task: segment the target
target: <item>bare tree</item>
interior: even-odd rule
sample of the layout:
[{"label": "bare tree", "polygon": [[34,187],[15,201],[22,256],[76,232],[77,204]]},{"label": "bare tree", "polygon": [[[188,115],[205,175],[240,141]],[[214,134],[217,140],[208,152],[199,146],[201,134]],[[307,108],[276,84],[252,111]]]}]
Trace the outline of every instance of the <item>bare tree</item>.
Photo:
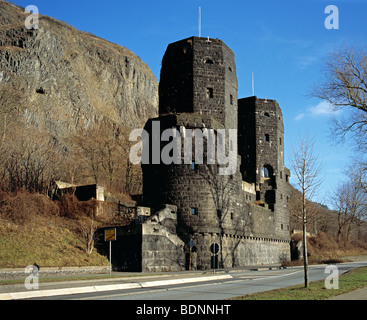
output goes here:
[{"label": "bare tree", "polygon": [[354,158],[353,161],[353,165],[345,172],[347,176],[350,176],[354,179],[352,180],[361,186],[359,187],[367,193],[367,163],[366,159],[362,157],[363,158]]},{"label": "bare tree", "polygon": [[[81,131],[78,136],[72,136],[69,141],[73,147],[73,157],[77,159],[81,162],[83,162],[83,166],[87,169],[83,171],[86,176],[92,175],[95,183],[98,184],[100,179],[101,164],[102,160],[101,161],[102,156],[100,150],[100,142],[95,139],[98,137],[95,130],[90,129],[90,130]],[[85,177],[79,177],[79,179],[83,179]]]},{"label": "bare tree", "polygon": [[1,183],[3,190],[14,191],[23,188],[31,192],[45,192],[50,185],[52,181],[58,178],[60,174],[59,170],[62,158],[50,137],[34,128],[24,126],[23,128],[15,127],[7,133],[7,137],[1,147],[0,160],[0,171],[2,179]]},{"label": "bare tree", "polygon": [[224,221],[227,215],[230,210],[230,198],[233,191],[233,184],[230,180],[228,176],[220,176],[218,173],[218,165],[214,164],[215,165],[207,165],[199,169],[199,174],[208,184],[211,197],[210,198],[213,202],[219,227],[221,231],[219,249],[220,247],[220,267],[223,268],[224,260],[222,248],[223,246],[222,240],[224,229],[223,231],[223,227]]},{"label": "bare tree", "polygon": [[304,268],[305,287],[308,287],[309,282],[308,275],[307,239],[306,235],[307,215],[307,199],[311,201],[322,182],[321,173],[321,162],[314,151],[314,142],[306,136],[301,138],[300,136],[297,149],[293,148],[292,168],[294,174],[297,179],[297,185],[302,195],[302,206],[303,228],[303,246]]},{"label": "bare tree", "polygon": [[102,184],[112,192],[119,192],[132,194],[134,192],[138,193],[141,186],[141,168],[133,165],[129,160],[129,151],[132,143],[128,140],[129,135],[129,131],[124,129],[115,129],[106,124],[96,127],[87,129],[83,131],[77,136],[73,136],[68,139],[73,147],[71,154],[75,159],[78,159],[84,169],[78,178],[83,181],[93,176],[94,183],[98,184]]},{"label": "bare tree", "polygon": [[86,246],[86,252],[89,256],[93,251],[96,238],[96,231],[98,227],[93,217],[94,216],[90,217],[91,218],[85,217],[78,221],[78,228],[85,242]]},{"label": "bare tree", "polygon": [[361,222],[365,220],[367,216],[367,194],[364,188],[360,174],[360,168],[356,167],[351,167],[345,172],[348,178],[348,180],[337,187],[332,199],[337,212],[338,221],[337,240],[340,241],[344,239],[346,243],[350,242],[352,231],[359,226]]},{"label": "bare tree", "polygon": [[311,93],[312,96],[325,100],[335,107],[335,109],[348,109],[351,111],[348,119],[334,120],[333,130],[337,136],[344,138],[347,133],[352,133],[356,140],[356,145],[364,150],[367,146],[366,140],[367,128],[367,53],[364,48],[356,49],[350,46],[333,51],[326,61],[321,81],[314,86]]},{"label": "bare tree", "polygon": [[237,248],[240,244],[241,238],[239,237],[234,241],[232,249],[225,255],[223,251],[223,239],[226,228],[230,228],[236,235],[243,235],[245,231],[250,225],[250,219],[246,219],[241,213],[239,213],[236,205],[238,192],[237,188],[238,186],[238,177],[235,175],[219,175],[218,172],[219,166],[216,164],[212,165],[199,166],[198,174],[205,180],[208,185],[208,200],[213,203],[219,228],[221,232],[219,239],[219,267],[224,268],[226,259],[231,255],[232,261],[232,267],[235,267],[236,263],[236,257],[235,253]]},{"label": "bare tree", "polygon": [[330,54],[326,61],[322,80],[312,89],[312,95],[327,101],[334,106],[336,110],[349,110],[348,114],[346,118],[334,119],[332,129],[334,137],[344,139],[347,134],[351,134],[356,150],[360,152],[358,159],[354,159],[353,169],[348,170],[352,173],[353,179],[344,184],[339,187],[334,196],[334,203],[337,207],[339,224],[337,237],[340,240],[342,233],[342,229],[346,228],[348,229],[346,238],[349,239],[353,218],[356,213],[357,198],[362,197],[361,190],[367,191],[367,164],[364,156],[367,149],[367,50],[361,47],[356,48],[350,45],[337,50]]},{"label": "bare tree", "polygon": [[[302,199],[302,194],[299,190],[292,188],[290,196],[289,206],[290,214],[290,221],[292,229],[302,230],[303,226]],[[307,225],[307,229],[312,231],[313,233],[317,234],[318,230],[318,224],[323,228],[323,217],[322,213],[325,208],[322,204],[309,201],[306,199],[307,222],[308,221]]]}]

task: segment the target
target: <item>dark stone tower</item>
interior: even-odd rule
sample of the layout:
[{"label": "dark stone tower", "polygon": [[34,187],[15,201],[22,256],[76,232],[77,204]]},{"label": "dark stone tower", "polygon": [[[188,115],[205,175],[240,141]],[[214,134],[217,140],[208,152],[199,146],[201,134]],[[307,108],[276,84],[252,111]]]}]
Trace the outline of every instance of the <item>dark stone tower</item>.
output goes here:
[{"label": "dark stone tower", "polygon": [[237,129],[237,94],[238,86],[236,74],[236,66],[233,52],[221,40],[192,37],[169,45],[163,59],[159,91],[159,111],[160,115],[171,113],[193,113],[207,115],[211,116],[228,129]]},{"label": "dark stone tower", "polygon": [[244,181],[255,184],[256,188],[256,198],[263,203],[272,211],[277,211],[278,229],[280,235],[289,235],[289,220],[288,207],[287,203],[289,199],[289,180],[290,172],[284,165],[284,129],[282,112],[276,100],[260,99],[256,97],[250,97],[239,100],[239,153],[241,156],[241,171]]},{"label": "dark stone tower", "polygon": [[[142,164],[145,205],[151,207],[155,212],[167,204],[177,206],[177,235],[187,244],[191,238],[194,242],[197,255],[197,269],[209,269],[214,266],[232,267],[256,264],[278,262],[281,256],[289,254],[289,222],[287,204],[286,176],[290,174],[284,166],[283,138],[284,132],[281,110],[275,101],[260,100],[255,97],[237,100],[238,87],[234,54],[221,40],[192,37],[169,45],[163,59],[159,92],[159,117],[148,121],[145,127],[149,140],[144,142],[149,155],[149,161]],[[219,175],[220,167],[216,158],[209,163],[207,153],[210,144],[209,139],[203,139],[202,151],[204,157],[201,163],[196,161],[197,129],[202,133],[209,131],[213,132],[218,145],[222,130],[226,131],[225,147],[231,159],[235,158],[238,164],[232,174]],[[175,143],[182,152],[186,147],[184,139],[191,140],[192,159],[188,162],[183,152],[179,156],[179,163],[166,164],[160,159],[156,163],[154,153],[162,153],[170,144]],[[227,132],[231,129],[237,130],[238,144],[233,145],[229,140]],[[215,243],[220,244],[220,252],[213,262],[209,248]],[[174,133],[170,139],[162,141],[161,134],[171,128]],[[195,131],[195,135],[189,135]]]}]

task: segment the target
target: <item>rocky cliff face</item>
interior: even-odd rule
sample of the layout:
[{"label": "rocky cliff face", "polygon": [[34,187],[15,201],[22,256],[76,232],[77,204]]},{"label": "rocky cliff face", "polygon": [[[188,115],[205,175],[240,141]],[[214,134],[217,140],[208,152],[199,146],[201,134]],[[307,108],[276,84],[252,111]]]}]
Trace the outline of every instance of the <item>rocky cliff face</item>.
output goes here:
[{"label": "rocky cliff face", "polygon": [[87,33],[79,31],[69,25],[46,16],[40,16],[39,30],[26,30],[24,23],[27,16],[22,9],[0,0],[0,101],[0,107],[16,110],[16,114],[30,124],[48,131],[56,138],[62,137],[97,124],[108,123],[115,127],[126,126],[133,128],[142,127],[148,118],[156,116],[158,108],[158,83],[148,66],[129,50]]}]

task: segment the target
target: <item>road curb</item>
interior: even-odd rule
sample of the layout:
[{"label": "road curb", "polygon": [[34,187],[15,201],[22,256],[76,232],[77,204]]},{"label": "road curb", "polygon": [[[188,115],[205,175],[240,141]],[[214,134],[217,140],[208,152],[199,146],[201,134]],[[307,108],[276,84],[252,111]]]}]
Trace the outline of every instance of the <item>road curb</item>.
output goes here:
[{"label": "road curb", "polygon": [[185,278],[170,280],[166,280],[150,281],[133,283],[96,286],[79,287],[71,288],[32,291],[22,292],[6,293],[0,294],[0,300],[18,300],[34,298],[48,297],[64,295],[69,295],[87,293],[95,293],[99,292],[112,291],[132,289],[147,288],[180,284],[200,282],[229,279],[233,278],[231,275],[228,274],[224,275],[203,277],[189,278]]}]

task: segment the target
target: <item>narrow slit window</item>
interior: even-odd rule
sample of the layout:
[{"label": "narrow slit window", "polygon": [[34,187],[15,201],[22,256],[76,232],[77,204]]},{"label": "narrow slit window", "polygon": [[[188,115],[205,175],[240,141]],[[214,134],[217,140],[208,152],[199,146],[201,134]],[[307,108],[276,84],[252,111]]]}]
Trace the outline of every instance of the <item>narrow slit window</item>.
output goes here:
[{"label": "narrow slit window", "polygon": [[195,161],[192,161],[191,166],[191,170],[195,170],[196,168],[196,166]]},{"label": "narrow slit window", "polygon": [[213,88],[207,88],[206,91],[206,95],[208,99],[210,99],[214,98],[214,92]]},{"label": "narrow slit window", "polygon": [[198,209],[196,208],[191,208],[191,215],[197,215],[198,213]]},{"label": "narrow slit window", "polygon": [[266,142],[270,142],[270,135],[269,134],[265,134],[264,137],[264,141]]}]

